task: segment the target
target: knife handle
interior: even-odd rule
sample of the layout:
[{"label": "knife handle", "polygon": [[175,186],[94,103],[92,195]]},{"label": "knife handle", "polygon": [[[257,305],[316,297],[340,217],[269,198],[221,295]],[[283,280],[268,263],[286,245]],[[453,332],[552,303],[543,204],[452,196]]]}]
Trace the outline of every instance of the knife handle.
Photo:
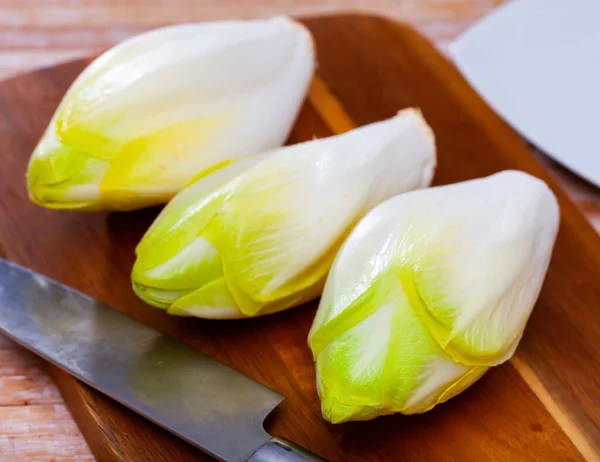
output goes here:
[{"label": "knife handle", "polygon": [[281,438],[274,437],[254,452],[247,462],[327,462],[326,460]]}]

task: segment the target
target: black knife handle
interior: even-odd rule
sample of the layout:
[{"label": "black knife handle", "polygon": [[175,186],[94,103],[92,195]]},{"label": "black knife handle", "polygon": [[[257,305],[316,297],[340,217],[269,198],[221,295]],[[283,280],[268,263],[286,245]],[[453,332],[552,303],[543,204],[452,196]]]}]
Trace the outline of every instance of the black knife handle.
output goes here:
[{"label": "black knife handle", "polygon": [[318,456],[283,439],[274,437],[254,452],[247,462],[327,462],[326,460]]}]

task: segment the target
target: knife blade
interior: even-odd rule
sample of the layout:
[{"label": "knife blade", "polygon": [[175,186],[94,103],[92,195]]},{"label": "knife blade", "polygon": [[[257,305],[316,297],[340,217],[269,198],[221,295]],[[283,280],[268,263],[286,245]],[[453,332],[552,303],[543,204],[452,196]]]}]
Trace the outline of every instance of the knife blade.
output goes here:
[{"label": "knife blade", "polygon": [[263,428],[264,418],[285,399],[276,392],[167,335],[146,326],[76,290],[31,270],[0,258],[0,332],[89,385],[220,460],[228,462],[296,462],[325,460],[280,438],[272,438]]},{"label": "knife blade", "polygon": [[598,122],[600,118],[600,39],[600,0],[516,0],[507,3],[473,25],[452,44],[449,50],[457,67],[488,104],[516,130],[545,153],[580,176],[600,187],[600,146],[596,140]]}]

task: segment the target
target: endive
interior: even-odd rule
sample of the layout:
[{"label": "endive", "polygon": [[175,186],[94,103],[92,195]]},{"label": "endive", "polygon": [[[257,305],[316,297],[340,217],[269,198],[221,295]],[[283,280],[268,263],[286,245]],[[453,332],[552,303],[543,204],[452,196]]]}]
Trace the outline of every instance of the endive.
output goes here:
[{"label": "endive", "polygon": [[351,420],[365,420],[381,415],[399,412],[407,414],[423,412],[461,392],[484,374],[486,370],[507,360],[514,353],[539,292],[547,270],[559,222],[559,211],[555,197],[543,181],[521,172],[507,171],[486,178],[397,196],[381,204],[362,219],[342,247],[332,267],[309,338],[317,369],[318,387],[324,418],[335,423]]},{"label": "endive", "polygon": [[226,166],[203,177],[185,189],[168,204],[136,248],[137,257],[132,276],[135,291],[143,299],[174,314],[213,318],[234,318],[255,316],[282,310],[308,301],[321,293],[327,272],[342,241],[357,220],[381,201],[401,192],[428,186],[435,167],[435,147],[432,133],[418,110],[407,109],[390,119],[359,128],[341,135],[278,149],[260,156]]},{"label": "endive", "polygon": [[282,17],[268,20],[219,22],[178,25],[155,30],[127,40],[103,54],[84,70],[67,92],[31,158],[28,173],[28,185],[31,199],[44,207],[69,209],[133,209],[168,201],[198,172],[213,165],[237,159],[279,146],[285,141],[305,96],[314,70],[314,47],[309,30],[289,19]]}]

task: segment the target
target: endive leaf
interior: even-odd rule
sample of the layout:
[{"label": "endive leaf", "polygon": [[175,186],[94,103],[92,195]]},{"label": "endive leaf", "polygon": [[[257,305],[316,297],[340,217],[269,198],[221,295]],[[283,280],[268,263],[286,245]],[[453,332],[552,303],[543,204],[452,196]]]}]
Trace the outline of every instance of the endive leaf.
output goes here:
[{"label": "endive leaf", "polygon": [[183,191],[164,209],[136,248],[136,254],[145,256],[137,259],[133,269],[133,279],[139,284],[150,287],[159,284],[163,290],[172,290],[195,289],[199,278],[210,280],[222,276],[220,251],[211,243],[210,236],[202,236],[215,216],[221,209],[231,189],[229,182],[239,174],[261,160],[260,155],[230,164],[225,164],[202,181],[198,181]]},{"label": "endive leaf", "polygon": [[314,349],[317,363],[320,390],[324,417],[334,423],[350,420],[363,420],[396,412],[411,413],[424,412],[442,400],[452,389],[469,385],[463,378],[475,375],[480,376],[486,368],[473,368],[452,362],[431,336],[412,307],[394,273],[389,271],[378,275],[377,282],[369,289],[373,295],[357,300],[361,315],[355,314],[353,323],[341,317],[337,330],[323,350]]},{"label": "endive leaf", "polygon": [[382,203],[363,218],[344,243],[333,264],[309,338],[315,360],[324,417],[333,422],[367,419],[394,412],[409,413],[423,412],[459,393],[477,380],[488,368],[504,361],[512,355],[520,339],[544,279],[557,231],[559,216],[556,200],[544,182],[521,172],[508,171],[482,179],[403,194]]},{"label": "endive leaf", "polygon": [[[29,185],[32,197],[40,204],[46,205],[45,197],[52,192],[52,206],[58,208],[89,207],[115,209],[132,209],[165,202],[172,197],[202,170],[223,162],[240,159],[280,145],[285,141],[308,88],[314,67],[314,46],[308,30],[286,17],[258,21],[235,21],[178,25],[155,30],[130,39],[108,51],[90,65],[72,85],[53,118],[45,134],[53,148],[34,152],[33,157],[41,156],[73,159],[68,169],[40,176],[35,165],[45,168],[50,162],[37,163],[32,158]],[[80,201],[72,198],[81,196],[81,192],[73,192],[81,164],[90,165],[91,160],[102,165],[93,183],[95,196],[89,194]],[[57,176],[62,178],[60,186],[55,188]]]},{"label": "endive leaf", "polygon": [[[232,299],[241,316],[262,315],[298,305],[319,295],[336,252],[353,225],[375,204],[396,193],[429,185],[435,163],[435,149],[431,133],[418,111],[406,109],[393,118],[340,135],[267,152],[260,160],[248,168],[234,171],[236,164],[202,177],[183,191],[168,205],[139,245],[133,275],[134,283],[152,286],[160,290],[181,289],[181,279],[174,271],[162,272],[164,261],[178,262],[177,257],[197,236],[201,236],[218,251],[224,285],[220,285],[224,299]],[[216,312],[207,301],[204,287],[215,282],[213,268],[201,270],[185,257],[180,274],[190,271],[184,281],[196,280],[193,293],[173,305],[197,316],[214,317]]]},{"label": "endive leaf", "polygon": [[[218,145],[211,145],[211,138],[221,130],[226,129],[225,116],[214,115],[192,121],[187,121],[174,125],[168,126],[145,137],[136,139],[123,145],[115,156],[101,181],[100,187],[103,200],[117,204],[126,203],[131,200],[132,194],[142,186],[153,199],[162,197],[161,201],[166,202],[181,189],[181,185],[189,180],[189,171],[198,170],[195,165],[200,149],[209,149],[220,150]],[[174,161],[180,166],[177,170],[168,168]],[[157,177],[161,178],[161,182],[156,182]]]},{"label": "endive leaf", "polygon": [[554,241],[558,220],[556,201],[543,182],[518,172],[509,172],[481,180],[470,182],[466,188],[461,184],[445,188],[445,194],[428,194],[416,199],[412,207],[413,212],[398,243],[400,274],[412,298],[415,307],[428,325],[435,338],[453,358],[466,364],[487,365],[500,363],[513,354],[538,294],[549,262],[551,245]]},{"label": "endive leaf", "polygon": [[30,197],[34,202],[45,205],[51,208],[94,208],[98,203],[100,196],[100,189],[99,182],[108,168],[108,164],[96,159],[91,159],[84,154],[61,143],[53,132],[49,130],[40,141],[29,164],[28,171],[28,184],[30,192],[35,189],[35,195],[30,193]]},{"label": "endive leaf", "polygon": [[[330,163],[332,153],[324,150],[318,153],[309,149],[292,149],[284,155],[267,159],[260,168],[249,172],[237,184],[231,198],[224,207],[220,217],[224,230],[221,244],[228,281],[247,297],[258,302],[254,308],[246,305],[246,314],[255,314],[260,305],[281,297],[281,289],[300,290],[313,284],[324,277],[332,261],[331,248],[352,224],[358,214],[365,191],[348,180],[349,173]],[[340,207],[341,196],[352,205]],[[312,266],[320,267],[319,271],[304,272]],[[327,259],[326,265],[317,265],[323,256]],[[285,287],[292,281],[294,288]],[[312,163],[310,157],[321,160]],[[329,165],[330,170],[322,171]]]},{"label": "endive leaf", "polygon": [[[303,291],[317,284],[320,288],[337,250],[352,225],[387,192],[402,185],[389,185],[391,181],[407,181],[411,188],[430,180],[431,172],[426,169],[422,176],[391,174],[385,170],[395,167],[395,157],[387,157],[378,153],[399,149],[396,141],[401,139],[406,150],[413,148],[410,137],[400,138],[397,132],[389,129],[390,121],[370,127],[371,137],[365,137],[359,129],[342,137],[304,143],[265,160],[259,167],[248,172],[237,184],[230,200],[226,203],[220,216],[224,228],[222,246],[226,279],[242,311],[248,315],[256,315],[265,304],[284,298],[286,294]],[[407,125],[414,122],[413,116],[407,112]],[[346,155],[342,158],[338,153],[343,149]]]},{"label": "endive leaf", "polygon": [[[142,34],[112,49],[77,82],[58,112],[57,131],[59,137],[72,146],[104,158],[118,154],[121,146],[125,143],[161,130],[167,125],[178,125],[185,121],[206,120],[207,115],[227,113],[225,108],[244,110],[245,99],[255,100],[266,84],[282,79],[293,80],[294,61],[310,55],[310,49],[302,41],[308,32],[284,17],[268,21],[238,21],[176,25]],[[279,102],[285,107],[288,98]]]},{"label": "endive leaf", "polygon": [[168,309],[169,314],[184,316],[195,316],[199,315],[204,318],[227,319],[233,319],[243,317],[243,315],[237,308],[235,301],[230,295],[225,279],[221,277],[182,297],[177,299]]}]

